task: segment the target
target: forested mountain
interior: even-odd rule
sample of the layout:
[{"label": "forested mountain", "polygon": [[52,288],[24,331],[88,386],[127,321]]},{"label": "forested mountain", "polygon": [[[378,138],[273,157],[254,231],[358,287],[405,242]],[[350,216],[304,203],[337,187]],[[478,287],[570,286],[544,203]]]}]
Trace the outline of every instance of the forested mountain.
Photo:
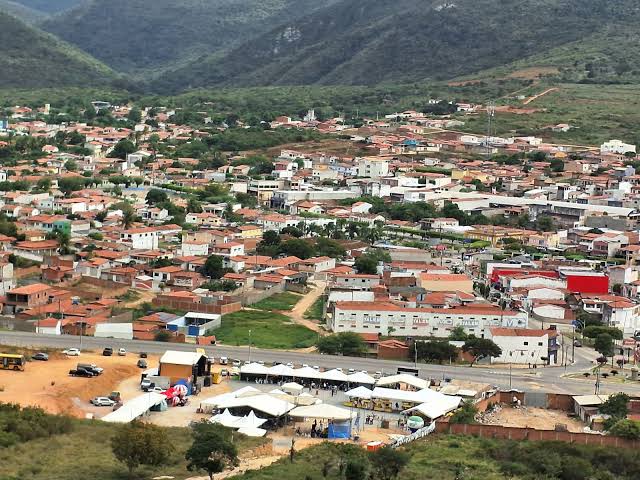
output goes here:
[{"label": "forested mountain", "polygon": [[84,5],[48,20],[42,24],[44,29],[75,45],[117,70],[130,73],[148,69],[160,69],[198,58],[203,55],[216,54],[226,47],[268,31],[276,25],[292,20],[319,8],[333,3],[337,0],[92,0]]},{"label": "forested mountain", "polygon": [[116,77],[111,70],[88,55],[61,41],[30,26],[13,16],[0,12],[0,85],[4,87],[18,87],[23,88],[50,87],[74,85],[98,85],[112,80]]},{"label": "forested mountain", "polygon": [[35,23],[42,20],[46,17],[45,13],[35,9],[33,9],[15,1],[11,0],[0,0],[0,12],[6,12],[28,23]]},{"label": "forested mountain", "polygon": [[[438,0],[434,1],[396,0],[343,0],[294,21],[284,23],[246,42],[224,55],[201,59],[162,77],[157,84],[166,89],[215,85],[316,84],[369,84],[430,79],[447,79],[505,65],[532,56],[538,56],[543,65],[546,53],[568,44],[579,45],[580,40],[596,38],[598,32],[627,28],[637,32],[640,15],[640,3],[635,0]],[[638,49],[624,54],[640,60]],[[604,38],[595,48],[609,48]]]}]

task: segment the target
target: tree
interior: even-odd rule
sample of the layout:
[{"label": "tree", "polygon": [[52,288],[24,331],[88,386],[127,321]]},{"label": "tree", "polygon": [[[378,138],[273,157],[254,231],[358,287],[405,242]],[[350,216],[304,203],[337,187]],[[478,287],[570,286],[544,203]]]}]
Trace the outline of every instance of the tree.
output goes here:
[{"label": "tree", "polygon": [[225,270],[223,266],[223,257],[216,255],[210,255],[207,259],[202,269],[203,274],[210,278],[217,279],[221,278],[225,274]]},{"label": "tree", "polygon": [[238,460],[237,455],[237,449],[231,438],[231,430],[218,425],[205,422],[201,422],[193,425],[193,443],[187,451],[185,457],[188,462],[189,471],[202,470],[206,471],[211,480],[213,480],[213,475],[222,471],[229,466],[233,466],[237,464]]},{"label": "tree", "polygon": [[371,452],[369,456],[372,467],[375,473],[372,477],[373,478],[384,480],[391,480],[395,479],[409,462],[409,455],[403,451],[391,448],[389,445],[377,450],[378,451]]},{"label": "tree", "polygon": [[136,146],[130,140],[126,139],[122,139],[115,145],[111,153],[111,157],[117,158],[126,159],[128,155],[136,151]]},{"label": "tree", "polygon": [[456,358],[458,354],[458,350],[455,346],[450,344],[447,340],[433,340],[426,342],[418,342],[416,346],[417,353],[417,357],[428,362],[435,362],[440,363]]},{"label": "tree", "polygon": [[112,451],[117,460],[125,464],[128,468],[130,478],[133,474],[133,471],[141,465],[156,466],[162,465],[166,462],[173,450],[173,444],[165,429],[152,424],[135,421],[119,427],[116,433],[111,440]]},{"label": "tree", "polygon": [[187,205],[187,212],[190,213],[202,213],[203,209],[199,201],[194,198],[189,198]]},{"label": "tree", "polygon": [[600,405],[599,412],[602,414],[608,415],[616,419],[624,419],[629,414],[628,405],[631,397],[624,393],[618,393],[612,395],[604,402]]},{"label": "tree", "polygon": [[609,434],[615,436],[633,440],[637,440],[640,439],[640,422],[632,420],[620,419],[609,428]]},{"label": "tree", "polygon": [[456,410],[449,420],[450,423],[455,424],[470,424],[475,423],[475,417],[478,412],[478,410],[472,401],[465,401],[460,408]]},{"label": "tree", "polygon": [[343,332],[337,334],[324,336],[319,338],[317,344],[318,351],[321,353],[335,355],[340,354],[346,356],[358,356],[362,354],[366,351],[366,346],[361,336],[352,332]]},{"label": "tree", "polygon": [[290,226],[286,227],[281,230],[281,234],[286,235],[288,235],[296,238],[300,238],[304,235],[302,231],[298,228],[293,226]]},{"label": "tree", "polygon": [[537,218],[535,223],[536,229],[543,232],[552,231],[556,230],[555,223],[552,217],[548,216],[541,216]]},{"label": "tree", "polygon": [[150,205],[155,205],[159,203],[168,202],[169,198],[166,192],[156,189],[152,189],[147,192],[146,198],[146,202]]},{"label": "tree", "polygon": [[142,120],[142,116],[141,111],[137,108],[133,107],[129,112],[127,116],[127,117],[131,122],[138,123]]},{"label": "tree", "polygon": [[160,342],[169,342],[171,338],[171,334],[169,331],[165,330],[161,330],[157,332],[156,332],[154,336],[154,340]]},{"label": "tree", "polygon": [[564,167],[565,167],[563,160],[559,159],[553,159],[550,163],[550,167],[551,171],[556,172],[560,172],[564,171]]},{"label": "tree", "polygon": [[362,461],[350,461],[346,464],[345,471],[345,480],[365,480],[367,471],[367,465]]},{"label": "tree", "polygon": [[595,350],[602,354],[603,356],[608,357],[614,355],[614,347],[613,338],[610,334],[606,333],[602,333],[597,336],[595,340],[594,345]]},{"label": "tree", "polygon": [[124,229],[128,229],[136,220],[137,217],[133,208],[129,203],[123,202],[119,205],[122,212],[122,217],[121,221]]},{"label": "tree", "polygon": [[373,275],[377,274],[377,269],[379,262],[387,263],[391,261],[391,258],[388,252],[380,249],[371,249],[357,258],[354,264],[354,267],[359,274],[368,274]]},{"label": "tree", "polygon": [[294,256],[304,260],[313,256],[314,256],[314,250],[307,240],[299,239],[294,238],[284,242],[280,245],[279,252],[290,256]]},{"label": "tree", "polygon": [[466,332],[463,326],[458,326],[454,327],[449,335],[449,340],[454,341],[465,341],[467,340],[469,336]]},{"label": "tree", "polygon": [[497,357],[501,355],[502,349],[491,340],[482,338],[471,337],[465,343],[462,348],[464,352],[471,354],[474,358],[471,364],[471,366],[479,360],[489,357]]},{"label": "tree", "polygon": [[85,179],[81,177],[66,177],[58,179],[58,187],[64,194],[68,196],[71,192],[76,191],[82,190],[85,186]]},{"label": "tree", "polygon": [[592,338],[596,338],[602,334],[607,334],[611,336],[614,340],[623,340],[623,332],[619,329],[614,327],[610,327],[602,325],[590,325],[583,329],[582,333],[585,337]]},{"label": "tree", "polygon": [[277,231],[271,230],[267,230],[269,231],[264,232],[261,244],[262,243],[266,245],[279,245],[281,241],[280,236]]},{"label": "tree", "polygon": [[77,163],[73,160],[67,160],[69,161],[65,162],[64,167],[67,171],[73,172],[77,171],[78,167]]}]

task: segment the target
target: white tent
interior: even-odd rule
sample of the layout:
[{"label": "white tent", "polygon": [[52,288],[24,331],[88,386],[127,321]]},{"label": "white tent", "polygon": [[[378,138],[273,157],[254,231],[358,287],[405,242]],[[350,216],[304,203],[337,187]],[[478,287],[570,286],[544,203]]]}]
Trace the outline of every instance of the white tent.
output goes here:
[{"label": "white tent", "polygon": [[431,389],[424,389],[417,391],[411,391],[376,387],[372,393],[372,398],[389,400],[403,402],[409,402],[417,404],[436,402],[446,402],[448,398],[461,398],[459,397],[448,397],[448,396]]},{"label": "white tent", "polygon": [[268,393],[272,395],[287,395],[285,392],[280,389],[274,389],[268,392]]},{"label": "white tent", "polygon": [[375,385],[382,387],[383,386],[399,384],[404,384],[409,385],[418,389],[424,389],[429,387],[430,383],[428,380],[421,379],[415,376],[407,374],[397,374],[399,375],[394,375],[380,378]]},{"label": "white tent", "polygon": [[233,428],[258,428],[262,426],[267,420],[266,419],[258,418],[255,414],[253,410],[246,416],[238,419],[233,423]]},{"label": "white tent", "polygon": [[237,431],[240,433],[250,437],[262,437],[266,435],[267,431],[263,429],[259,428],[241,428]]},{"label": "white tent", "polygon": [[321,379],[326,380],[333,381],[348,382],[348,376],[340,370],[335,369],[327,371],[321,373]]},{"label": "white tent", "polygon": [[268,368],[268,373],[270,376],[291,377],[294,375],[294,370],[291,368],[283,364],[279,364]]},{"label": "white tent", "polygon": [[413,408],[406,410],[404,413],[418,412],[429,419],[434,420],[458,408],[462,400],[462,397],[444,395],[443,398],[433,400],[419,405]]},{"label": "white tent", "polygon": [[353,398],[366,399],[371,399],[373,391],[363,386],[358,387],[350,390],[346,392],[346,396]]},{"label": "white tent", "polygon": [[261,375],[269,375],[269,369],[265,366],[258,363],[249,363],[251,364],[240,366],[240,374]]},{"label": "white tent", "polygon": [[348,420],[355,417],[355,413],[343,408],[327,404],[318,404],[314,405],[297,407],[290,412],[290,416],[298,418],[314,418],[336,420]]},{"label": "white tent", "polygon": [[209,421],[212,423],[217,423],[229,428],[233,428],[236,422],[242,418],[242,417],[235,416],[230,413],[228,409],[225,409],[223,413],[213,416]]},{"label": "white tent", "polygon": [[376,382],[374,378],[367,374],[363,372],[357,372],[348,376],[348,383],[368,384],[372,385]]},{"label": "white tent", "polygon": [[200,407],[206,411],[210,411],[229,401],[245,395],[254,395],[261,392],[257,389],[251,386],[247,386],[232,392],[230,392],[211,397],[208,398],[200,402]]},{"label": "white tent", "polygon": [[311,405],[317,403],[322,403],[322,401],[318,399],[309,393],[308,392],[304,392],[297,396],[294,401],[298,405]]},{"label": "white tent", "polygon": [[302,367],[293,371],[293,376],[296,378],[302,378],[317,379],[321,378],[320,372],[310,367]]},{"label": "white tent", "polygon": [[250,396],[246,396],[235,398],[219,404],[217,408],[249,408],[266,414],[270,416],[277,417],[281,416],[285,414],[295,407],[295,405],[286,401],[280,399],[268,394],[258,394]]},{"label": "white tent", "polygon": [[158,405],[167,400],[165,395],[153,392],[149,392],[138,396],[127,402],[118,409],[107,414],[101,420],[106,422],[115,423],[128,423],[143,415],[153,407]]},{"label": "white tent", "polygon": [[295,382],[290,382],[282,385],[281,388],[284,392],[296,395],[300,394],[304,388],[303,386]]}]

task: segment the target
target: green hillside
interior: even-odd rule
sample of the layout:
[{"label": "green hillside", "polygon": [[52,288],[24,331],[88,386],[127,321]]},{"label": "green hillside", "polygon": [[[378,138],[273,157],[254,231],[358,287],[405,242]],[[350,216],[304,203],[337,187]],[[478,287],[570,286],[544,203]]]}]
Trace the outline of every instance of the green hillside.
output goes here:
[{"label": "green hillside", "polygon": [[43,22],[43,28],[83,50],[117,70],[129,73],[178,65],[203,55],[213,54],[237,42],[265,32],[274,26],[334,2],[334,0],[102,0],[92,0],[87,4]]},{"label": "green hillside", "polygon": [[637,0],[441,0],[417,2],[413,0],[343,0],[294,21],[286,22],[266,33],[250,40],[222,56],[218,55],[195,61],[162,77],[157,84],[160,89],[221,85],[372,84],[399,82],[449,79],[501,66],[536,55],[542,58],[551,51],[556,56],[559,48],[601,36],[602,41],[594,43],[597,49],[618,48],[617,44],[606,41],[606,29],[628,28],[638,31],[637,22],[640,18]]},{"label": "green hillside", "polygon": [[35,23],[44,19],[47,15],[42,12],[28,7],[12,0],[0,0],[0,12],[5,12],[19,18],[28,23]]},{"label": "green hillside", "polygon": [[0,86],[27,88],[101,84],[112,80],[116,77],[113,72],[103,65],[85,54],[49,35],[32,28],[16,18],[0,11],[0,66]]}]

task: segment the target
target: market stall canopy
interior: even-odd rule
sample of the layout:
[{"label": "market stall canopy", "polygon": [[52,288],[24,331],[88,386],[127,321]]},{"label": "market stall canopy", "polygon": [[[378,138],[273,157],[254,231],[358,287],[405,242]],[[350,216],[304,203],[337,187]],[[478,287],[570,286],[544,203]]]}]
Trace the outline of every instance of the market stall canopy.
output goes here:
[{"label": "market stall canopy", "polygon": [[229,428],[233,428],[235,423],[243,417],[241,417],[232,415],[227,408],[223,413],[213,416],[209,421],[212,423],[216,423],[224,426]]},{"label": "market stall canopy", "polygon": [[249,408],[266,414],[273,417],[279,417],[287,413],[295,407],[295,405],[286,401],[280,399],[268,394],[257,394],[250,396],[244,396],[228,400],[219,404],[217,408]]},{"label": "market stall canopy", "polygon": [[246,416],[238,419],[233,423],[233,428],[256,428],[260,427],[267,421],[266,419],[258,418],[255,414],[253,410]]},{"label": "market stall canopy", "polygon": [[119,408],[102,417],[102,421],[113,423],[128,423],[143,415],[152,408],[166,401],[166,396],[160,393],[150,392],[138,396],[127,402]]},{"label": "market stall canopy", "polygon": [[359,386],[346,392],[346,396],[353,398],[366,399],[371,399],[373,391],[363,386]]},{"label": "market stall canopy", "polygon": [[407,374],[399,374],[397,375],[388,376],[380,378],[377,382],[376,385],[381,387],[389,385],[402,384],[406,384],[418,389],[424,389],[430,387],[430,382],[427,380],[421,379],[415,376]]},{"label": "market stall canopy", "polygon": [[341,371],[336,369],[331,370],[327,371],[321,373],[321,379],[331,381],[347,382],[349,379],[347,375]]},{"label": "market stall canopy", "polygon": [[263,429],[259,428],[241,428],[237,431],[240,433],[250,437],[262,437],[266,435],[267,431]]},{"label": "market stall canopy", "polygon": [[288,393],[297,394],[301,393],[304,388],[303,386],[295,382],[290,382],[282,385],[281,388],[284,392]]},{"label": "market stall canopy", "polygon": [[241,366],[240,369],[241,374],[258,375],[269,375],[269,369],[265,366],[258,363],[249,363],[251,364]]},{"label": "market stall canopy", "polygon": [[372,385],[376,382],[374,378],[367,374],[363,372],[357,372],[348,376],[348,383],[368,384]]},{"label": "market stall canopy", "polygon": [[248,395],[254,395],[261,392],[257,389],[251,386],[247,386],[232,392],[230,392],[211,397],[208,398],[200,402],[201,408],[219,408],[219,405],[241,396]]},{"label": "market stall canopy", "polygon": [[300,418],[310,418],[336,420],[348,420],[355,417],[356,414],[347,409],[327,404],[317,404],[315,405],[298,407],[292,410],[289,413],[291,417]]},{"label": "market stall canopy", "polygon": [[372,398],[377,399],[384,399],[388,400],[409,402],[417,404],[426,403],[426,402],[435,401],[445,398],[452,398],[433,390],[429,389],[424,389],[417,391],[413,391],[393,389],[377,387],[372,391]]},{"label": "market stall canopy", "polygon": [[449,396],[443,395],[442,398],[432,400],[407,410],[403,413],[418,413],[432,420],[437,419],[458,408],[462,400],[462,397]]},{"label": "market stall canopy", "polygon": [[320,372],[308,366],[293,370],[293,376],[296,378],[302,378],[317,379],[321,378]]},{"label": "market stall canopy", "polygon": [[294,369],[291,368],[283,364],[279,364],[268,368],[268,375],[273,376],[290,377],[294,376]]}]

